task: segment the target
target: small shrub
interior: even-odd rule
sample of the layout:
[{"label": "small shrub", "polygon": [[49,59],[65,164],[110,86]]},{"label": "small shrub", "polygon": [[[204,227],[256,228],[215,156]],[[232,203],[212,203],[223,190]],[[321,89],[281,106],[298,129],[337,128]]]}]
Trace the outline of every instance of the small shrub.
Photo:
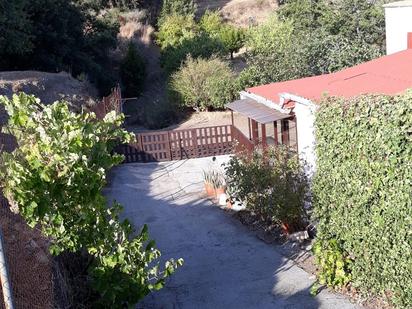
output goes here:
[{"label": "small shrub", "polygon": [[228,65],[218,58],[204,59],[199,58],[195,59],[189,57],[178,71],[171,76],[171,89],[178,94],[178,97],[182,106],[190,107],[197,111],[216,109],[221,109],[234,98],[233,85],[234,74]]},{"label": "small shrub", "polygon": [[170,46],[163,50],[161,56],[161,64],[165,71],[169,75],[178,70],[185,60],[190,55],[194,58],[209,58],[213,55],[218,56],[223,55],[225,51],[224,47],[220,41],[220,40],[211,37],[204,33],[201,33],[193,38],[184,40],[180,45],[174,47]]},{"label": "small shrub", "polygon": [[304,207],[308,196],[308,183],[305,173],[297,155],[291,153],[283,146],[271,147],[264,154],[258,150],[249,155],[245,153],[233,157],[226,167],[226,181],[232,195],[231,198],[238,200],[245,204],[248,209],[258,214],[265,220],[279,224],[287,224],[292,227],[301,228],[306,216]]},{"label": "small shrub", "polygon": [[128,47],[127,53],[121,64],[120,69],[120,75],[123,87],[124,87],[124,95],[128,97],[136,97],[140,95],[143,89],[145,77],[146,77],[145,63],[139,54],[136,46],[131,42]]},{"label": "small shrub", "polygon": [[[324,241],[318,239],[313,246],[313,252],[316,258],[315,262],[318,268],[318,283],[321,285],[326,285],[330,287],[341,287],[349,283],[351,280],[350,268],[352,261],[343,250],[336,239],[331,239]],[[317,291],[317,284],[315,284],[311,292],[315,294]]]}]

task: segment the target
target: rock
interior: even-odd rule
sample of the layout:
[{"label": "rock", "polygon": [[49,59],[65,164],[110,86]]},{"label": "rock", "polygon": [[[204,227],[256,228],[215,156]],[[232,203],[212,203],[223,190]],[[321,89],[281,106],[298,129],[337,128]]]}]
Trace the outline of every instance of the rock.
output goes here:
[{"label": "rock", "polygon": [[298,232],[288,235],[288,240],[292,241],[293,242],[302,242],[308,239],[309,239],[309,235],[307,231],[300,231],[302,232]]}]

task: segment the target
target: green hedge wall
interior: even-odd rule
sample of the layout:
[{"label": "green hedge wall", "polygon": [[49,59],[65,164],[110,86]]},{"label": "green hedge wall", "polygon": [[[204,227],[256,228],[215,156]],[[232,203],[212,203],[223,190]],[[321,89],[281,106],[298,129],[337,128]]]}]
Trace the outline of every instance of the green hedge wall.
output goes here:
[{"label": "green hedge wall", "polygon": [[318,237],[320,241],[336,238],[353,261],[351,268],[353,286],[364,292],[390,296],[394,304],[402,308],[412,308],[412,116],[412,91],[396,97],[380,96],[364,96],[348,100],[328,98],[322,103],[316,117],[317,159],[317,172],[313,181],[314,213],[318,222]]}]

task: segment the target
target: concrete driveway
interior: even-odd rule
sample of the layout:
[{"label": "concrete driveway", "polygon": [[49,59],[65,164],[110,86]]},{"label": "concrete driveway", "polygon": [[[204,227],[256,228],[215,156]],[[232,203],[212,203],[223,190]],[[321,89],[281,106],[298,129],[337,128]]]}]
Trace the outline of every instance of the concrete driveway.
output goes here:
[{"label": "concrete driveway", "polygon": [[160,163],[132,164],[121,165],[114,170],[111,184],[107,189],[107,194],[122,204],[125,209],[124,214],[138,228],[146,222],[149,226],[150,236],[155,239],[164,259],[182,257],[185,262],[167,283],[165,288],[148,296],[139,304],[139,308],[297,308],[337,308],[341,309],[358,308],[342,296],[324,290],[314,298],[308,293],[313,281],[307,273],[280,254],[280,248],[275,245],[269,245],[259,240],[239,222],[204,198],[203,193],[202,170],[228,160],[228,157],[217,157],[217,164],[209,158]]}]

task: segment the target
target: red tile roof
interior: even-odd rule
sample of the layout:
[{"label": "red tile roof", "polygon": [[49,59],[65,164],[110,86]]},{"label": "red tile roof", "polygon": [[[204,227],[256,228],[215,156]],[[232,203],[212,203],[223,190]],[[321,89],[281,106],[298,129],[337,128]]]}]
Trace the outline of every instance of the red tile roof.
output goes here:
[{"label": "red tile roof", "polygon": [[247,91],[265,98],[275,103],[279,103],[279,93],[288,93],[308,99],[314,102],[318,101],[325,95],[340,96],[348,98],[363,94],[381,94],[394,95],[402,92],[409,88],[412,88],[412,48],[404,51],[381,57],[365,63],[333,73],[317,76],[275,83],[249,88]]}]

